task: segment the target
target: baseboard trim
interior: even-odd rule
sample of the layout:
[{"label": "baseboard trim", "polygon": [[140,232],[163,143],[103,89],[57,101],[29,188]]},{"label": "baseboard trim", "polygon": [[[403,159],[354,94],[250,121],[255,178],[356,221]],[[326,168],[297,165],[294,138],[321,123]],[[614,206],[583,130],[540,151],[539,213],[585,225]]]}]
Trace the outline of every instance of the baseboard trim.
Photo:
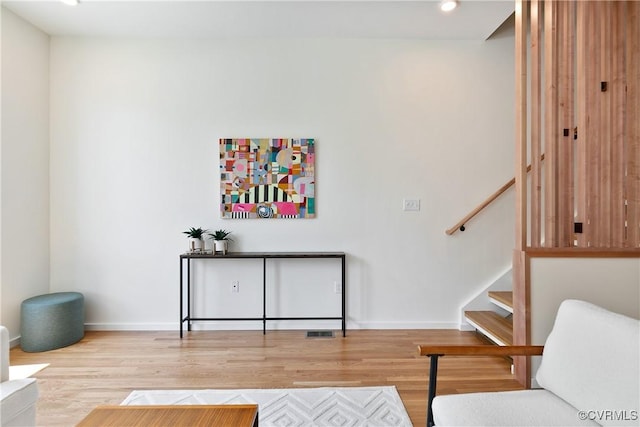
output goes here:
[{"label": "baseboard trim", "polygon": [[462,331],[475,331],[476,329],[474,326],[468,323],[460,323],[458,327],[459,330]]},{"label": "baseboard trim", "polygon": [[[459,324],[452,322],[392,322],[373,321],[369,322],[347,322],[347,330],[371,329],[459,329]],[[179,326],[177,322],[169,323],[85,323],[85,330],[90,331],[179,331]],[[267,330],[299,330],[318,329],[341,330],[340,321],[312,321],[308,322],[296,321],[267,321]],[[192,330],[262,330],[262,321],[246,321],[218,322],[212,321],[210,322],[192,322]],[[186,331],[186,322],[183,327]]]},{"label": "baseboard trim", "polygon": [[21,336],[19,336],[12,339],[10,339],[9,343],[9,347],[12,348],[17,347],[21,344],[20,343]]},{"label": "baseboard trim", "polygon": [[352,325],[350,325],[349,329],[419,329],[458,329],[458,324],[454,322],[395,322],[391,321],[387,322],[379,321],[372,321],[368,322],[356,322]]},{"label": "baseboard trim", "polygon": [[85,323],[85,331],[164,331],[179,330],[177,322],[175,323]]}]

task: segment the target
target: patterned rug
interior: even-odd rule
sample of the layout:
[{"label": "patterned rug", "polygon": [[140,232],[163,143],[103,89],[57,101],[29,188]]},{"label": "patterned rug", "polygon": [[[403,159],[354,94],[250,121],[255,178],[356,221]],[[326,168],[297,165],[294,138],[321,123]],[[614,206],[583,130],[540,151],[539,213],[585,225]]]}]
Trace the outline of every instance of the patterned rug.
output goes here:
[{"label": "patterned rug", "polygon": [[306,427],[361,426],[393,427],[397,426],[408,427],[413,426],[395,387],[382,387],[303,388],[291,389],[251,389],[229,390],[140,390],[134,391],[123,401],[121,405],[182,405],[205,404],[238,404],[255,403],[259,405],[259,426],[264,427],[275,426],[279,427],[302,426]]}]

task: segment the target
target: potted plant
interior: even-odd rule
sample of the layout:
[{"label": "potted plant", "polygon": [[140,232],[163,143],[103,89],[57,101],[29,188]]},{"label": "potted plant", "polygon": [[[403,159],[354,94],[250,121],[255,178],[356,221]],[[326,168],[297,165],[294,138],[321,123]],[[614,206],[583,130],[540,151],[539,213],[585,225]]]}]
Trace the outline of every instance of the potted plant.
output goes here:
[{"label": "potted plant", "polygon": [[190,252],[197,252],[203,250],[203,235],[207,230],[203,229],[199,227],[197,228],[191,227],[189,230],[182,232],[187,235],[189,239],[189,248]]},{"label": "potted plant", "polygon": [[228,241],[234,240],[228,237],[232,232],[222,229],[214,231],[213,233],[208,233],[211,237],[214,243],[213,250],[214,254],[217,252],[222,252],[223,255],[226,255],[228,248]]}]

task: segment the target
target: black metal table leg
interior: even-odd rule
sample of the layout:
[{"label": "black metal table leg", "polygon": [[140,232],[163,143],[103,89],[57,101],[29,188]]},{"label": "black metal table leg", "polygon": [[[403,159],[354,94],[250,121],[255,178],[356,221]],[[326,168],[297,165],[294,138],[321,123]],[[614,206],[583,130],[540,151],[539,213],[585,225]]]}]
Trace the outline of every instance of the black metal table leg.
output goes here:
[{"label": "black metal table leg", "polygon": [[266,335],[266,258],[263,258],[263,335]]},{"label": "black metal table leg", "polygon": [[432,407],[432,403],[436,393],[437,370],[438,366],[438,359],[440,355],[437,354],[433,355],[428,355],[430,358],[430,368],[429,381],[427,411],[427,427],[433,427],[434,423]]},{"label": "black metal table leg", "polygon": [[191,259],[189,259],[191,258],[187,259],[187,320],[187,330],[191,332],[191,295],[190,297],[191,291]]},{"label": "black metal table leg", "polygon": [[180,316],[179,323],[180,333],[180,337],[182,340],[183,336],[183,259],[181,258],[179,259],[180,263],[180,294],[179,298],[180,304]]},{"label": "black metal table leg", "polygon": [[345,317],[346,309],[346,256],[342,255],[341,259],[342,285],[342,329],[343,337],[346,337],[346,315]]}]

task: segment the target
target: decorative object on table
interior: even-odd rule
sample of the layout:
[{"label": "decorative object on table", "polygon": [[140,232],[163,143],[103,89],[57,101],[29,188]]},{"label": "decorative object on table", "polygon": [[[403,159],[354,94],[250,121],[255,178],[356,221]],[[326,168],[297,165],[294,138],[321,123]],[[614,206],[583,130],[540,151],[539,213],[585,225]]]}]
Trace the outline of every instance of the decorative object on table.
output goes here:
[{"label": "decorative object on table", "polygon": [[237,138],[239,139],[219,139],[220,154],[221,194],[220,208],[222,218],[314,218],[316,214],[315,183],[315,139]]},{"label": "decorative object on table", "polygon": [[208,233],[211,237],[214,243],[213,248],[213,252],[214,254],[218,252],[223,253],[221,254],[226,255],[228,248],[228,241],[234,241],[229,236],[232,232],[222,229],[214,231],[213,233]]},{"label": "decorative object on table", "polygon": [[202,252],[204,247],[203,236],[207,230],[203,229],[199,227],[197,228],[191,227],[189,230],[182,232],[187,235],[189,239],[189,252]]}]

